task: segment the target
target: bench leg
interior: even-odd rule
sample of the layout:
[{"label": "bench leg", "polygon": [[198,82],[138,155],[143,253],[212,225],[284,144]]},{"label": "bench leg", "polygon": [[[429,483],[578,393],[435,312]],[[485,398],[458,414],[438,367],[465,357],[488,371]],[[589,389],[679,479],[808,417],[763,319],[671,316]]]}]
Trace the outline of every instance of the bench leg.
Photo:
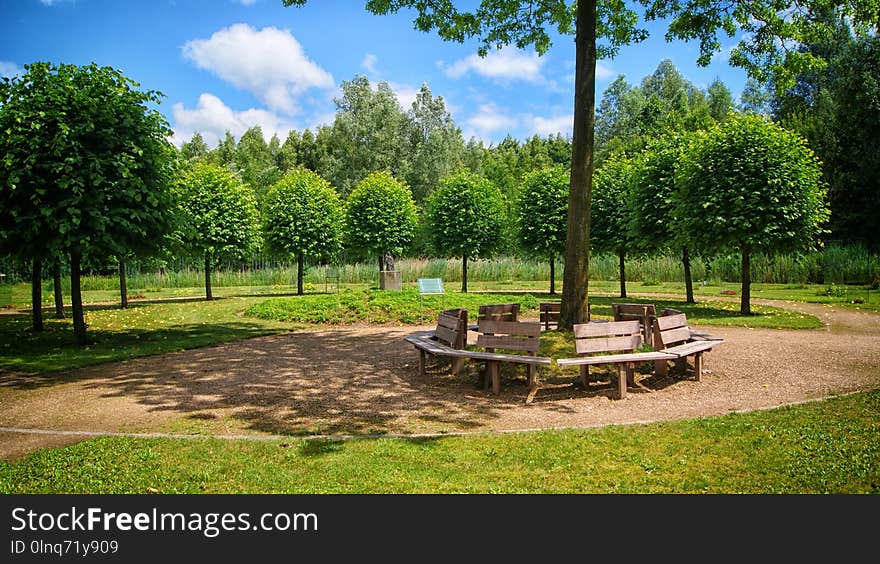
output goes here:
[{"label": "bench leg", "polygon": [[419,350],[419,363],[418,368],[420,377],[426,377],[426,352],[423,350]]},{"label": "bench leg", "polygon": [[452,365],[451,369],[454,376],[458,376],[463,367],[465,358],[454,358],[452,361]]},{"label": "bench leg", "polygon": [[495,361],[489,361],[487,365],[492,384],[492,390],[493,394],[500,394],[500,380],[499,363]]},{"label": "bench leg", "polygon": [[697,352],[694,357],[694,377],[696,381],[701,381],[702,365],[702,352]]},{"label": "bench leg", "polygon": [[634,375],[635,365],[632,363],[626,363],[626,380],[628,385],[635,385]]},{"label": "bench leg", "polygon": [[580,382],[584,388],[588,388],[589,378],[589,365],[580,365]]},{"label": "bench leg", "polygon": [[655,375],[662,377],[666,377],[668,372],[667,360],[656,360],[655,363]]},{"label": "bench leg", "polygon": [[617,399],[623,399],[626,397],[627,389],[627,369],[626,364],[617,364],[618,372],[618,390]]},{"label": "bench leg", "polygon": [[527,365],[528,382],[529,388],[535,387],[536,383],[536,372],[537,366],[529,364],[531,365]]}]

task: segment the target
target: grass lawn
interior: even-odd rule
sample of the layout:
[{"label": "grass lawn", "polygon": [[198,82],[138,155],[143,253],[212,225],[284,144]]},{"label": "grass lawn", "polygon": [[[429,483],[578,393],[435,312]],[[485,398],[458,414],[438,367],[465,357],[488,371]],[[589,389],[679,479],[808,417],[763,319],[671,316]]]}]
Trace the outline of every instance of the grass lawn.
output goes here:
[{"label": "grass lawn", "polygon": [[[44,333],[34,334],[30,329],[30,318],[25,316],[0,315],[0,369],[30,372],[47,372],[199,347],[251,337],[288,331],[316,324],[346,324],[358,322],[377,324],[433,324],[440,307],[466,307],[475,314],[479,304],[521,302],[523,315],[536,317],[539,302],[552,297],[544,293],[449,293],[441,300],[441,296],[424,296],[424,311],[420,311],[419,298],[416,289],[408,288],[400,293],[363,289],[347,289],[337,293],[274,297],[229,297],[209,302],[201,300],[184,302],[134,303],[126,310],[110,306],[89,308],[85,315],[92,344],[82,348],[74,345],[71,319],[57,320],[47,313]],[[642,301],[656,304],[658,308],[671,307],[683,310],[693,324],[802,329],[821,327],[821,322],[815,317],[788,310],[764,306],[753,306],[754,316],[740,317],[736,303],[704,301],[689,305],[673,299],[644,299],[628,298],[630,302]],[[597,318],[611,318],[610,303],[618,299],[605,296],[593,296],[591,300],[591,312]]]},{"label": "grass lawn", "polygon": [[101,438],[58,449],[42,450],[16,462],[0,462],[0,493],[304,493],[745,493],[880,493],[880,390],[775,410],[677,422],[594,429],[419,439],[370,439],[347,441],[295,439],[263,442],[249,441]]}]

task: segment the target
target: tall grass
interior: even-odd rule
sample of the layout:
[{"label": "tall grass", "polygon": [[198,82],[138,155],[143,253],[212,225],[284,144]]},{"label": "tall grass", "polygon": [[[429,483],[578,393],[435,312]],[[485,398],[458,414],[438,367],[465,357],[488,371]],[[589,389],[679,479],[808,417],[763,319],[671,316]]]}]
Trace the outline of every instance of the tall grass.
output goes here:
[{"label": "tall grass", "polygon": [[[880,257],[860,246],[831,246],[820,251],[802,255],[755,255],[751,257],[752,281],[760,283],[801,284],[809,283],[830,284],[868,284],[880,277]],[[549,262],[515,257],[500,257],[489,260],[473,260],[468,262],[468,278],[473,282],[546,281],[550,276]],[[259,257],[242,268],[218,268],[213,274],[212,283],[215,287],[293,285],[296,280],[296,268]],[[130,291],[154,291],[166,288],[200,287],[204,285],[204,271],[182,262],[177,269],[160,271],[139,268],[137,264],[129,264],[128,285]],[[680,257],[671,254],[651,257],[634,256],[627,259],[626,265],[628,281],[682,282],[683,273]],[[378,264],[370,262],[334,266],[314,266],[306,269],[303,283],[321,286],[332,280],[342,284],[376,284],[378,280]],[[402,259],[396,263],[404,282],[414,282],[419,278],[441,278],[450,283],[461,282],[461,259]],[[737,253],[709,258],[694,256],[691,261],[693,280],[710,283],[738,282],[740,277],[740,258]],[[594,280],[618,280],[617,256],[595,255],[590,260],[590,277]],[[118,290],[119,282],[115,275],[88,275],[82,277],[82,290]],[[563,271],[561,258],[556,264],[557,281],[561,283]],[[69,293],[69,278],[65,276],[62,283],[65,293]],[[51,293],[51,280],[47,280],[45,290]]]}]

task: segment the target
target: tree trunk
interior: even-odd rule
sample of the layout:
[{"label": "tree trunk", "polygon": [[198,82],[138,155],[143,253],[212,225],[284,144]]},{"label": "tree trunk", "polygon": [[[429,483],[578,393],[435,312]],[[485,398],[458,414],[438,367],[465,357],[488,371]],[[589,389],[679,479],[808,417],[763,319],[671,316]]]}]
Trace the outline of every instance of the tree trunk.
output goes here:
[{"label": "tree trunk", "polygon": [[556,295],[555,286],[555,257],[552,257],[550,261],[550,295]]},{"label": "tree trunk", "polygon": [[304,293],[303,277],[304,269],[304,257],[301,253],[297,255],[297,295],[303,295]]},{"label": "tree trunk", "polygon": [[127,308],[128,304],[127,290],[126,267],[124,260],[120,256],[119,261],[119,270],[120,292],[121,301],[120,302],[121,308]]},{"label": "tree trunk", "polygon": [[43,331],[42,300],[42,262],[40,258],[34,258],[32,269],[32,328],[34,332],[39,332]]},{"label": "tree trunk", "polygon": [[58,319],[64,319],[63,302],[63,295],[61,273],[61,263],[57,258],[53,266],[53,284],[55,308],[55,317]]},{"label": "tree trunk", "polygon": [[689,252],[687,247],[682,247],[682,258],[686,290],[686,303],[692,304],[695,303],[690,261]]},{"label": "tree trunk", "polygon": [[211,259],[210,254],[207,250],[205,253],[205,277],[206,299],[209,301],[213,299],[212,289],[211,284]]},{"label": "tree trunk", "polygon": [[75,339],[78,345],[84,345],[88,343],[82,300],[80,274],[80,263],[81,259],[79,253],[75,251],[71,253],[70,261],[71,279],[71,298]]},{"label": "tree trunk", "polygon": [[577,2],[576,62],[572,154],[568,205],[566,247],[564,262],[563,283],[559,329],[572,329],[573,325],[586,322],[588,318],[588,302],[590,207],[593,165],[595,89],[596,47],[596,0]]},{"label": "tree trunk", "polygon": [[461,289],[462,293],[467,293],[467,257],[463,255],[462,262],[462,285]]},{"label": "tree trunk", "polygon": [[750,304],[750,286],[751,282],[750,275],[750,247],[746,244],[742,244],[741,249],[742,258],[741,265],[741,304],[740,311],[742,315],[751,315]]},{"label": "tree trunk", "polygon": [[619,266],[620,288],[620,298],[627,298],[626,291],[626,283],[625,260],[625,251],[621,251],[618,253],[619,257]]}]

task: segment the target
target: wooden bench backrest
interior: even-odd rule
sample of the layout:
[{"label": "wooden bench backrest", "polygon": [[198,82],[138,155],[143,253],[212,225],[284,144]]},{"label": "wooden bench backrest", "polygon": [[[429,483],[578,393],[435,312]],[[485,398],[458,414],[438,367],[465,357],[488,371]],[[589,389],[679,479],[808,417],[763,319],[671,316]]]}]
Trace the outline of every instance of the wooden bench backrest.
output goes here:
[{"label": "wooden bench backrest", "polygon": [[539,314],[540,322],[544,325],[545,329],[548,329],[550,324],[558,325],[560,317],[561,306],[561,302],[541,302],[539,305]]},{"label": "wooden bench backrest", "polygon": [[539,324],[526,322],[479,319],[478,326],[477,346],[483,347],[491,352],[497,348],[509,350],[526,352],[533,356],[539,349],[541,328]]},{"label": "wooden bench backrest", "polygon": [[510,304],[503,304],[483,305],[479,306],[478,315],[478,321],[483,320],[510,321],[518,321],[518,317],[520,306],[519,302]]},{"label": "wooden bench backrest", "polygon": [[435,334],[439,341],[455,349],[464,349],[466,344],[467,332],[467,310],[462,308],[458,308],[442,311],[438,317],[438,323],[435,330]]},{"label": "wooden bench backrest", "polygon": [[641,347],[643,342],[639,321],[617,321],[615,322],[596,322],[573,325],[576,351],[580,356],[594,353],[631,352]]},{"label": "wooden bench backrest", "polygon": [[685,313],[656,317],[653,323],[653,335],[654,341],[653,345],[656,350],[660,350],[689,340],[691,336]]},{"label": "wooden bench backrest", "polygon": [[612,303],[612,311],[615,321],[627,321],[636,320],[644,323],[648,322],[649,316],[656,316],[655,304],[640,304]]}]

